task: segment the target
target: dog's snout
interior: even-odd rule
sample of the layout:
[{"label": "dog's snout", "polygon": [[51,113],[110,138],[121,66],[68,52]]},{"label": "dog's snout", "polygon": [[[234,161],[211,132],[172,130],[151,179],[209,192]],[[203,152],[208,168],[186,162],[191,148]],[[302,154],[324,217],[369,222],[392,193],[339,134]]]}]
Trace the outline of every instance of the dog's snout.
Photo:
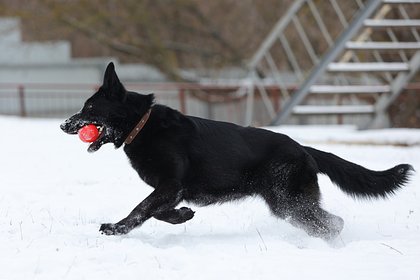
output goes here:
[{"label": "dog's snout", "polygon": [[63,122],[60,126],[60,127],[65,133],[67,126],[66,122]]},{"label": "dog's snout", "polygon": [[69,134],[73,134],[77,132],[77,126],[75,122],[74,122],[72,118],[70,118],[66,120],[60,125],[60,127],[64,132]]},{"label": "dog's snout", "polygon": [[72,121],[71,118],[69,118],[65,120],[60,126],[60,127],[64,132],[69,133],[69,129],[70,131],[71,129],[72,124],[71,126]]}]

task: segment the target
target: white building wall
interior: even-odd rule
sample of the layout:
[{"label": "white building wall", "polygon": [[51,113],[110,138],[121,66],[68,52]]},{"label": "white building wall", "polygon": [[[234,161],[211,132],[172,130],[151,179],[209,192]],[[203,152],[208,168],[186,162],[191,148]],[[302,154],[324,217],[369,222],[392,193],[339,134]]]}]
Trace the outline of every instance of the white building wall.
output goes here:
[{"label": "white building wall", "polygon": [[119,78],[124,82],[160,82],[165,81],[165,77],[157,70],[150,66],[139,64],[133,64],[119,65],[117,59],[110,57],[74,59],[71,56],[71,46],[69,42],[62,41],[50,42],[23,42],[20,26],[20,20],[16,18],[0,18],[0,114],[36,116],[58,116],[67,115],[79,110],[85,99],[95,92],[96,86],[101,84],[106,66],[111,61],[115,62]]},{"label": "white building wall", "polygon": [[36,43],[23,42],[22,39],[20,25],[20,20],[15,18],[0,18],[0,64],[11,64],[34,63],[62,63],[70,61],[71,57],[71,47],[69,42],[63,41]]}]

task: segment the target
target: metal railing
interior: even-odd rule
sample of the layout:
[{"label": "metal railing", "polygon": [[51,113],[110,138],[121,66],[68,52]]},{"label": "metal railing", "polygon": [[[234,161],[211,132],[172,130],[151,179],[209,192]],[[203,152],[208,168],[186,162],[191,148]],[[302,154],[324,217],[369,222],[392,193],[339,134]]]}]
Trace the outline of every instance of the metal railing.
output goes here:
[{"label": "metal railing", "polygon": [[[336,119],[328,105],[335,106],[337,110],[344,104],[343,112],[335,111],[339,114],[344,115],[350,112],[350,123],[354,118],[357,112],[361,112],[359,106],[370,106],[368,111],[363,111],[357,123],[365,123],[383,113],[404,86],[418,70],[419,63],[415,56],[420,47],[420,43],[418,14],[420,1],[384,0],[299,0],[293,2],[287,13],[279,20],[250,61],[249,68],[248,85],[240,89],[248,95],[246,122],[251,123],[254,118],[253,111],[253,100],[256,95],[254,90],[258,88],[267,112],[272,118],[272,123],[290,123],[290,117],[294,114],[295,118],[291,123],[310,123],[314,122],[331,123],[330,119]],[[265,98],[264,85],[275,82],[281,90],[282,107],[280,111],[275,110],[274,105]],[[297,85],[298,91],[288,91],[287,81],[281,78],[285,73],[293,73],[292,79]],[[325,92],[318,94],[319,86],[329,86],[330,96],[325,99]],[[379,86],[387,86],[389,91],[375,91]],[[325,18],[338,24],[326,24]],[[366,102],[366,96],[371,96],[370,101]],[[367,91],[359,92],[362,87]],[[346,109],[353,107],[354,112]],[[343,87],[348,91],[343,94]],[[308,104],[312,107],[302,108]],[[326,113],[322,116],[324,108]],[[413,5],[418,5],[415,10]]]},{"label": "metal railing", "polygon": [[[243,124],[246,102],[246,96],[236,94],[240,84],[207,84],[185,83],[125,83],[126,89],[144,94],[155,94],[156,102],[176,109],[186,114],[207,118]],[[0,115],[10,115],[27,117],[63,118],[75,113],[83,106],[84,101],[88,98],[98,89],[99,85],[95,84],[64,84],[52,83],[0,84]],[[256,125],[265,123],[270,120],[263,109],[261,98],[256,100],[256,110],[260,121]],[[279,104],[280,90],[275,86],[266,86],[266,90],[272,102]]]},{"label": "metal railing", "polygon": [[[230,85],[213,84],[168,83],[127,83],[126,89],[145,94],[154,93],[158,103],[166,105],[178,110],[185,114],[218,120],[227,121],[243,125],[247,125],[244,121],[246,113],[247,96],[236,94],[241,85],[229,84]],[[97,89],[99,85],[93,84],[0,84],[0,115],[8,115],[28,117],[65,118],[79,110],[86,99],[92,95]],[[264,125],[270,121],[270,117],[266,112],[264,102],[257,92],[254,102],[254,121],[252,125]],[[281,95],[282,90],[277,84],[263,86],[269,102],[278,106],[275,110],[280,110],[281,105],[284,101]],[[405,87],[406,94],[420,96],[420,83],[412,83]],[[336,115],[334,123],[343,123],[343,118]],[[286,90],[293,92],[297,87],[290,84]],[[325,93],[324,98],[334,98],[331,94]],[[319,88],[321,95],[323,89]]]}]

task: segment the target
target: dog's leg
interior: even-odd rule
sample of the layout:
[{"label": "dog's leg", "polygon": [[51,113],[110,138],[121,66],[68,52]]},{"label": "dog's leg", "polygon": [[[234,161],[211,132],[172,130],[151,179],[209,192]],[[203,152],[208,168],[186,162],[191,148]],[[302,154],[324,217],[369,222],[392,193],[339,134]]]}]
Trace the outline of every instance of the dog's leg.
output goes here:
[{"label": "dog's leg", "polygon": [[323,238],[325,240],[331,240],[337,237],[343,228],[344,224],[343,219],[326,211],[320,207],[320,192],[317,177],[310,179],[313,176],[307,176],[307,179],[300,181],[300,188],[294,188],[295,191],[289,193],[290,210],[289,213],[290,223],[305,230],[310,236]]},{"label": "dog's leg", "polygon": [[343,229],[344,223],[343,219],[339,217],[329,213],[320,207],[318,206],[313,206],[304,209],[300,208],[295,210],[290,217],[290,223],[305,230],[310,236],[322,238],[326,240],[331,240],[338,236],[342,229]]},{"label": "dog's leg", "polygon": [[289,164],[277,164],[273,163],[268,167],[271,177],[267,183],[269,187],[262,192],[262,196],[266,201],[274,215],[287,220],[293,225],[303,229],[311,236],[318,237],[328,240],[335,238],[339,234],[343,227],[344,221],[339,217],[331,214],[324,210],[319,206],[320,194],[316,172],[312,163],[309,158],[303,158],[296,162]]},{"label": "dog's leg", "polygon": [[181,207],[180,209],[172,209],[161,212],[153,215],[153,217],[159,220],[169,223],[174,224],[178,224],[183,223],[193,218],[195,212],[193,211],[189,208],[185,207]]},{"label": "dog's leg", "polygon": [[300,196],[298,200],[296,197],[284,199],[285,198],[276,198],[273,194],[269,199],[265,198],[270,209],[275,216],[286,220],[293,225],[306,231],[308,235],[322,238],[326,240],[331,240],[338,236],[342,229],[344,224],[343,219],[327,212],[318,205],[318,201],[310,201],[306,196],[304,201]]},{"label": "dog's leg", "polygon": [[182,190],[179,186],[179,184],[173,183],[163,185],[156,189],[145,199],[137,206],[132,211],[127,217],[115,224],[102,224],[100,228],[101,232],[107,235],[117,235],[126,234],[134,228],[140,225],[156,214],[165,212],[172,209],[182,201]]}]

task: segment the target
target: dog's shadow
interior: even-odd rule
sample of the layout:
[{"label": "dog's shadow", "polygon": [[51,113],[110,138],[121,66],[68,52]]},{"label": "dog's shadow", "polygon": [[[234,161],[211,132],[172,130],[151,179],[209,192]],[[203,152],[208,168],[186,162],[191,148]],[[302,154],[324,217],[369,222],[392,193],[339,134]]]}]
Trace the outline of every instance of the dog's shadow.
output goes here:
[{"label": "dog's shadow", "polygon": [[213,232],[204,234],[198,233],[186,232],[175,234],[171,234],[157,235],[144,233],[134,232],[130,234],[130,238],[139,239],[143,242],[155,248],[164,249],[179,247],[187,249],[196,249],[202,247],[205,251],[209,248],[223,248],[236,247],[241,248],[245,251],[267,251],[271,249],[275,249],[285,247],[299,249],[321,248],[338,249],[343,248],[345,245],[340,237],[330,241],[326,241],[319,238],[310,237],[304,232],[296,229],[291,226],[291,229],[282,234],[267,231],[261,232],[257,228],[248,229],[243,232]]}]

